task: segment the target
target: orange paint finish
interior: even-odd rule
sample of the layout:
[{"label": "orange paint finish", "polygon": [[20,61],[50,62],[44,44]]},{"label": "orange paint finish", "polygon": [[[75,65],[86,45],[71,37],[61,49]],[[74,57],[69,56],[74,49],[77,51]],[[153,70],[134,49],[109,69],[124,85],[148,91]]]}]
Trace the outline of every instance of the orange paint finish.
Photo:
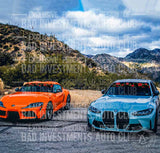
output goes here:
[{"label": "orange paint finish", "polygon": [[[8,118],[9,116],[9,114],[17,113],[19,119],[43,119],[45,118],[47,105],[50,101],[52,103],[53,107],[53,113],[58,110],[66,106],[67,100],[67,96],[70,95],[69,91],[61,87],[62,89],[62,91],[55,93],[53,91],[45,92],[40,90],[39,92],[35,91],[25,91],[21,90],[9,95],[3,96],[0,100],[3,104],[4,107],[0,106],[0,118]],[[54,89],[54,85],[60,85],[59,83],[50,81],[45,82],[36,81],[32,82],[25,82],[22,88],[26,86],[32,86],[34,85],[38,87],[43,86],[44,88],[49,85],[50,89]],[[32,107],[25,108],[31,104],[31,105],[34,103],[39,103],[43,104],[40,106]],[[38,84],[40,85],[35,85]]]}]

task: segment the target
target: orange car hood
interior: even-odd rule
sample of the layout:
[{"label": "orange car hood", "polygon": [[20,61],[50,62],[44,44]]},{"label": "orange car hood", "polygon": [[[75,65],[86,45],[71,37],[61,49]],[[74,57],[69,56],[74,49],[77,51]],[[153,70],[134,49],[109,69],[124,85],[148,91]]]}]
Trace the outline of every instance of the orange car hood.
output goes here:
[{"label": "orange car hood", "polygon": [[14,105],[18,107],[24,107],[32,103],[39,102],[44,102],[49,101],[49,99],[52,93],[48,93],[36,92],[18,92],[8,95],[5,96],[1,98],[1,102],[2,101],[4,106],[7,107],[12,107],[10,106]]}]

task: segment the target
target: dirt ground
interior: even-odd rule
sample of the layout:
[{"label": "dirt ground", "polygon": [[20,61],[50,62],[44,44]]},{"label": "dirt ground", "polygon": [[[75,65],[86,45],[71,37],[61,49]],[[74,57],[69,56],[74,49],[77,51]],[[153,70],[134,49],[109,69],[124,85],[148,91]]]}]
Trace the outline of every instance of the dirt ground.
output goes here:
[{"label": "dirt ground", "polygon": [[100,91],[88,90],[70,90],[71,98],[71,105],[74,107],[88,107],[91,102],[97,99],[102,96],[102,95]]}]

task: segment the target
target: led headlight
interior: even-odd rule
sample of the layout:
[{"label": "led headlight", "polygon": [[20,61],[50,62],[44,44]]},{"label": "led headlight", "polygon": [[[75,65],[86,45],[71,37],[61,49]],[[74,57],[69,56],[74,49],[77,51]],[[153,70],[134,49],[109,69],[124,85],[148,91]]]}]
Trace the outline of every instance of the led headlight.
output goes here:
[{"label": "led headlight", "polygon": [[101,113],[101,111],[94,107],[93,106],[89,106],[89,110],[94,113]]},{"label": "led headlight", "polygon": [[2,101],[0,101],[0,107],[1,107],[5,108]]},{"label": "led headlight", "polygon": [[146,110],[139,111],[132,113],[132,115],[137,116],[143,116],[151,114],[153,112],[153,108],[148,108],[150,109],[144,109]]},{"label": "led headlight", "polygon": [[23,108],[28,108],[39,107],[43,105],[43,103],[41,102],[36,102],[38,103],[33,103]]}]

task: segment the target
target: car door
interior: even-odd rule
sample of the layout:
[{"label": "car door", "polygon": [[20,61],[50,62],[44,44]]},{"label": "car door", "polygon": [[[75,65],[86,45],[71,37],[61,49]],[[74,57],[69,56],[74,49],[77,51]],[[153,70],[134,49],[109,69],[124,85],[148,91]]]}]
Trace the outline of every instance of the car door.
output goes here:
[{"label": "car door", "polygon": [[64,98],[64,94],[61,86],[57,84],[56,83],[53,87],[53,93],[55,93],[56,97],[56,104],[57,106],[61,104],[63,102]]}]

